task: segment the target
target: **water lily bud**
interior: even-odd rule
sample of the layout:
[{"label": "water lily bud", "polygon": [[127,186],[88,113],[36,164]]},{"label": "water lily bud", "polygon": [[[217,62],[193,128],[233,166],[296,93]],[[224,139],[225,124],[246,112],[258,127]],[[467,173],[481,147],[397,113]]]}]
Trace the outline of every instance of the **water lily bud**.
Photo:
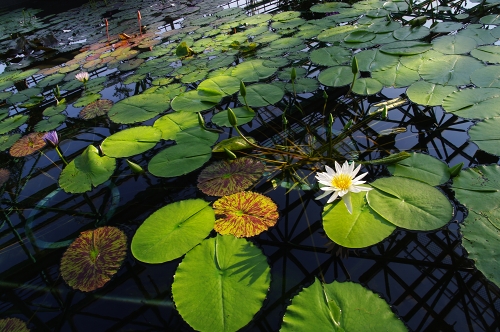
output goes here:
[{"label": "water lily bud", "polygon": [[246,97],[246,88],[244,83],[242,82],[244,81],[240,81],[240,94],[242,97]]},{"label": "water lily bud", "polygon": [[198,114],[198,122],[201,128],[204,129],[205,129],[205,121],[203,117],[200,112],[196,113]]},{"label": "water lily bud", "polygon": [[285,127],[288,123],[288,121],[285,115],[283,113],[282,120],[283,125],[285,125]]},{"label": "water lily bud", "polygon": [[352,72],[353,74],[357,74],[359,71],[357,58],[354,56],[352,60]]},{"label": "water lily bud", "polygon": [[464,165],[464,163],[462,162],[454,166],[449,168],[450,176],[452,177],[456,177],[461,171]]},{"label": "water lily bud", "polygon": [[237,158],[237,156],[230,150],[226,148],[224,148],[224,150],[229,159],[233,160]]},{"label": "water lily bud", "polygon": [[294,81],[295,81],[295,80],[297,76],[295,67],[292,67],[291,74],[291,80]]},{"label": "water lily bud", "polygon": [[323,97],[326,101],[328,98],[328,93],[327,95],[326,90],[323,90]]},{"label": "water lily bud", "polygon": [[54,93],[57,98],[61,97],[60,96],[60,90],[59,85],[56,85],[55,89],[54,87]]},{"label": "water lily bud", "polygon": [[384,105],[384,107],[381,115],[381,119],[383,120],[387,119],[388,113],[387,105]]},{"label": "water lily bud", "polygon": [[415,18],[408,22],[411,27],[415,27],[422,26],[426,23],[427,19],[427,17],[425,16],[420,16]]},{"label": "water lily bud", "polygon": [[144,172],[143,168],[139,165],[126,159],[126,161],[128,165],[132,171],[133,173],[138,174],[144,173]]},{"label": "water lily bud", "polygon": [[231,108],[228,108],[228,119],[229,123],[233,126],[237,126],[237,120],[236,116],[234,112]]},{"label": "water lily bud", "polygon": [[346,130],[350,128],[353,122],[353,121],[351,118],[345,125],[343,129]]},{"label": "water lily bud", "polygon": [[332,127],[334,122],[334,118],[332,114],[330,112],[329,117],[329,126]]},{"label": "water lily bud", "polygon": [[45,142],[47,144],[54,148],[58,146],[59,144],[59,140],[57,132],[54,130],[46,133],[42,138]]}]

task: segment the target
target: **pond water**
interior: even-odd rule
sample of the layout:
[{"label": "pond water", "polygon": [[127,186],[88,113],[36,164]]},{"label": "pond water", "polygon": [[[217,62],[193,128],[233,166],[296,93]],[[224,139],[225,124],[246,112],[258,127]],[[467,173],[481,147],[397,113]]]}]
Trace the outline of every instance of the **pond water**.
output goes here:
[{"label": "pond water", "polygon": [[[0,250],[0,319],[19,318],[31,331],[219,331],[211,325],[199,327],[209,315],[214,299],[202,292],[214,282],[191,273],[193,292],[176,293],[175,284],[201,256],[190,255],[217,237],[213,226],[184,252],[160,262],[155,260],[196,237],[195,231],[177,234],[170,245],[156,238],[153,230],[146,235],[163,246],[152,255],[133,243],[141,241],[139,231],[160,208],[165,222],[183,214],[178,202],[218,202],[220,195],[207,195],[199,189],[199,176],[205,167],[235,155],[265,159],[265,168],[248,190],[267,196],[276,204],[279,218],[274,226],[247,240],[255,246],[234,256],[252,256],[255,249],[261,251],[263,263],[235,263],[252,282],[269,272],[259,305],[236,296],[234,316],[251,317],[233,330],[252,331],[277,331],[294,312],[288,311],[298,295],[319,280],[326,284],[351,281],[380,296],[409,331],[500,331],[500,296],[496,250],[499,245],[496,191],[500,188],[495,130],[495,101],[500,95],[498,57],[497,1],[480,4],[416,2],[411,10],[406,2],[361,1],[354,5],[330,3],[311,8],[316,2],[170,1],[108,1],[83,2],[74,8],[11,8],[3,14],[0,66],[0,181],[1,185]],[[364,179],[374,187],[365,200],[353,202],[354,211],[363,209],[362,217],[373,224],[373,234],[382,234],[379,223],[392,227],[388,233],[372,243],[356,246],[362,239],[340,245],[332,239],[329,207],[345,210],[343,200],[330,205],[315,199],[320,191],[315,175],[335,160],[363,162]],[[84,291],[69,286],[61,266],[72,264],[64,258],[69,247],[82,232],[112,226],[127,235],[125,257],[108,263],[117,267],[100,287]],[[375,183],[382,178],[404,178],[401,183],[422,195],[417,200],[445,197],[446,204],[419,203],[406,207],[404,192],[398,206],[409,213],[393,216],[387,207],[375,204],[372,192],[392,192],[382,197],[394,199],[396,188]],[[25,156],[15,156],[15,141],[31,133],[53,131],[59,132],[59,150],[69,165],[49,145],[33,148],[38,136],[20,147],[33,149]],[[216,143],[240,135],[253,138],[260,148],[211,153]],[[491,221],[494,229],[484,233],[486,246],[471,232],[475,214]],[[371,162],[404,151],[415,153],[408,165]],[[237,110],[238,131],[228,123],[228,108]],[[436,226],[413,227],[411,220],[436,220]],[[240,81],[245,82],[247,101],[255,113],[245,110]],[[337,302],[341,312],[361,311],[352,305]],[[82,71],[89,72],[89,82],[81,83],[74,76]],[[409,21],[424,14],[429,19],[410,28]],[[177,146],[184,149],[157,161],[161,155]],[[98,233],[91,232],[90,251],[95,249]],[[134,173],[128,162],[139,165],[146,173]],[[338,224],[351,218],[346,212],[339,212]],[[360,231],[360,237],[371,238],[370,226]],[[480,173],[481,180],[466,182],[463,178]],[[457,165],[464,170],[457,176],[447,168]],[[305,313],[301,320],[316,319],[316,313]],[[170,118],[171,114],[187,114],[184,119]],[[445,180],[427,185],[436,175]],[[119,137],[133,129],[142,133]],[[81,265],[77,275],[91,268]],[[424,182],[429,193],[418,191]],[[197,113],[205,120],[201,130]],[[99,278],[110,265],[95,273]],[[156,223],[160,236],[168,236]],[[359,70],[351,69],[355,57]],[[183,309],[184,301],[196,303]],[[197,283],[202,291],[193,295]],[[367,299],[365,309],[375,304]],[[109,177],[100,173],[108,167]],[[439,215],[449,207],[451,214]],[[95,100],[107,100],[99,107]],[[380,116],[386,104],[387,116]]]}]

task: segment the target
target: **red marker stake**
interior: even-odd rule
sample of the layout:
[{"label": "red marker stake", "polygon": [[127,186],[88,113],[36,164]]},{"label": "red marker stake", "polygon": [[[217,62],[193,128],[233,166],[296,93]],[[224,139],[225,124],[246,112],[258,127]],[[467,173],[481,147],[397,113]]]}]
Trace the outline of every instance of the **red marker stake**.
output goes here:
[{"label": "red marker stake", "polygon": [[107,19],[105,19],[106,31],[108,44],[110,42],[109,33],[109,32],[108,28],[109,24]]},{"label": "red marker stake", "polygon": [[141,21],[141,16],[140,11],[137,11],[138,22],[140,34],[140,36],[142,36]]}]

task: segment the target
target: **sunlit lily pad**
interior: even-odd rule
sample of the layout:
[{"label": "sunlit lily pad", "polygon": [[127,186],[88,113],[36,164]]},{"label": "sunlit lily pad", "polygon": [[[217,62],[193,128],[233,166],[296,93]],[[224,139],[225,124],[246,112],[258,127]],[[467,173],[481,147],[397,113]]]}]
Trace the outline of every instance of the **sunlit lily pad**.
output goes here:
[{"label": "sunlit lily pad", "polygon": [[336,46],[332,46],[330,47],[320,48],[313,51],[310,54],[311,61],[316,64],[326,66],[335,66],[345,64],[349,62],[351,58],[351,52],[346,49],[342,47]]},{"label": "sunlit lily pad", "polygon": [[469,131],[470,140],[476,144],[480,149],[489,153],[499,156],[500,154],[500,133],[499,129],[500,121],[500,117],[494,117],[477,123],[472,126]]},{"label": "sunlit lily pad", "polygon": [[59,83],[63,80],[66,75],[61,73],[56,74],[50,75],[44,78],[40,81],[38,82],[37,87],[43,88],[44,87],[51,86],[55,85]]},{"label": "sunlit lily pad", "polygon": [[433,49],[440,52],[444,54],[463,54],[468,53],[476,47],[477,45],[476,41],[472,38],[464,36],[456,35],[446,35],[435,39],[432,41]]},{"label": "sunlit lily pad", "polygon": [[61,125],[66,119],[66,115],[62,114],[58,114],[51,116],[46,119],[40,121],[35,125],[34,130],[37,132],[41,132],[50,131],[55,129]]},{"label": "sunlit lily pad", "polygon": [[103,287],[116,273],[119,269],[127,253],[127,237],[121,230],[115,227],[106,226],[91,230],[82,232],[79,236],[66,250],[61,260],[61,275],[68,285],[75,289],[87,292]]},{"label": "sunlit lily pad", "polygon": [[488,166],[480,166],[473,168],[466,169],[461,171],[458,176],[454,178],[452,188],[455,192],[455,196],[461,204],[465,205],[469,209],[475,210],[477,212],[494,210],[500,208],[500,167],[497,165],[490,165]]},{"label": "sunlit lily pad", "polygon": [[200,143],[195,144],[184,145],[177,145],[164,149],[153,157],[148,164],[148,169],[153,175],[161,177],[173,177],[183,175],[191,172],[199,168],[209,160],[211,156],[211,149],[209,145]]},{"label": "sunlit lily pad", "polygon": [[413,153],[410,157],[396,163],[387,166],[388,170],[395,176],[399,176],[414,179],[428,184],[432,186],[436,186],[444,183],[448,181],[450,177],[450,174],[448,165],[441,161],[431,156],[420,153]]},{"label": "sunlit lily pad", "polygon": [[210,109],[216,105],[222,99],[223,95],[216,93],[208,93],[204,91],[194,90],[189,91],[179,95],[172,100],[172,107],[175,111],[192,112],[199,112]]},{"label": "sunlit lily pad", "polygon": [[260,60],[250,60],[239,64],[232,70],[231,75],[245,82],[256,82],[262,79],[268,78],[274,74],[277,70],[276,68],[267,67],[262,64],[264,60]]},{"label": "sunlit lily pad", "polygon": [[398,64],[398,56],[391,55],[384,53],[377,50],[366,50],[360,52],[356,54],[356,58],[358,62],[358,67],[360,71],[370,71],[383,70],[394,66]]},{"label": "sunlit lily pad", "polygon": [[398,42],[387,44],[380,47],[380,51],[384,53],[395,55],[404,55],[404,56],[417,54],[422,53],[427,51],[431,48],[431,44],[415,41],[402,41]]},{"label": "sunlit lily pad", "polygon": [[360,285],[350,282],[334,282],[330,284],[323,284],[316,278],[312,285],[304,289],[292,299],[292,304],[287,307],[280,331],[286,332],[295,331],[364,331],[368,330],[375,331],[407,331],[406,327],[391,310],[390,306],[376,294]]},{"label": "sunlit lily pad", "polygon": [[270,268],[265,255],[254,245],[244,239],[239,239],[232,236],[218,236],[205,240],[187,254],[177,268],[172,286],[172,293],[175,306],[184,320],[194,329],[200,331],[238,331],[249,323],[262,306],[270,285]]},{"label": "sunlit lily pad", "polygon": [[404,41],[416,40],[424,38],[430,34],[430,29],[424,26],[417,27],[405,26],[393,31],[393,34],[396,39]]},{"label": "sunlit lily pad", "polygon": [[500,214],[496,208],[489,211],[477,211],[469,209],[469,213],[461,227],[461,231],[463,235],[462,244],[468,253],[468,257],[474,261],[476,266],[485,276],[489,280],[493,282],[498,286],[500,285],[500,223]]},{"label": "sunlit lily pad", "polygon": [[170,101],[169,97],[163,94],[155,94],[141,94],[126,98],[114,104],[108,112],[109,117],[113,122],[126,124],[145,121],[150,119],[162,112],[168,109],[170,105]]},{"label": "sunlit lily pad", "polygon": [[355,81],[355,82],[353,86],[352,91],[357,94],[366,96],[375,94],[381,91],[383,87],[382,83],[381,83],[377,80],[373,78],[360,78]]},{"label": "sunlit lily pad", "polygon": [[[254,84],[246,87],[247,94],[246,99],[250,107],[258,107],[272,105],[278,102],[282,99],[284,95],[284,91],[280,88],[274,85],[268,84]],[[245,104],[244,98],[240,95],[238,98],[241,104]]]},{"label": "sunlit lily pad", "polygon": [[0,151],[4,151],[11,147],[13,144],[21,138],[21,134],[17,133],[16,134],[10,135],[4,135],[0,136]]},{"label": "sunlit lily pad", "polygon": [[67,193],[82,193],[90,190],[108,180],[114,172],[116,165],[115,159],[105,156],[101,157],[96,147],[89,145],[82,153],[82,154],[71,161],[63,170],[59,178],[59,184]]},{"label": "sunlit lily pad", "polygon": [[217,232],[223,235],[231,234],[237,237],[249,237],[257,235],[275,225],[279,216],[276,204],[268,197],[258,193],[252,192],[241,192],[223,197],[214,202],[213,206],[216,216],[216,220],[214,228]]},{"label": "sunlit lily pad", "polygon": [[457,90],[455,86],[445,86],[438,84],[431,83],[423,81],[419,81],[412,84],[407,90],[407,94],[409,99],[413,102],[421,105],[432,106],[437,106],[442,104],[444,98],[452,93]]},{"label": "sunlit lily pad", "polygon": [[476,70],[484,66],[480,61],[464,55],[448,55],[430,59],[422,63],[418,71],[424,80],[432,83],[446,85],[466,85],[470,83],[470,75]]},{"label": "sunlit lily pad", "polygon": [[101,99],[93,102],[89,104],[82,109],[79,114],[79,117],[85,120],[93,119],[93,118],[104,115],[110,110],[113,104],[114,103],[110,100],[105,99]]},{"label": "sunlit lily pad", "polygon": [[81,97],[76,101],[73,104],[74,107],[84,107],[90,104],[95,101],[100,99],[102,96],[98,93],[94,93],[89,91],[89,92],[84,95]]},{"label": "sunlit lily pad", "polygon": [[366,202],[365,197],[367,192],[360,193],[351,193],[351,201],[353,213],[349,213],[345,205],[342,200],[337,200],[330,204],[325,205],[322,216],[323,220],[323,227],[327,236],[336,243],[342,246],[350,248],[363,248],[380,242],[390,235],[397,227],[386,220],[372,210]]},{"label": "sunlit lily pad", "polygon": [[60,102],[59,104],[48,107],[43,111],[43,115],[48,117],[53,116],[59,114],[64,111],[67,107],[67,104],[64,102]]},{"label": "sunlit lily pad", "polygon": [[450,221],[453,215],[453,208],[449,200],[440,191],[433,187],[422,182],[406,178],[396,177],[382,178],[378,179],[370,184],[376,189],[369,191],[367,197],[367,201],[372,209],[384,218],[395,225],[406,229],[415,230],[433,230],[444,226]]},{"label": "sunlit lily pad", "polygon": [[4,134],[14,129],[16,129],[27,121],[29,117],[25,115],[19,114],[15,115],[7,118],[0,122],[0,134]]},{"label": "sunlit lily pad", "polygon": [[461,117],[469,119],[483,119],[498,116],[500,116],[500,108],[497,107],[500,99],[500,88],[478,88],[476,89],[466,89],[454,92],[445,98],[442,105],[445,111],[453,113]]},{"label": "sunlit lily pad", "polygon": [[371,77],[375,79],[382,83],[386,87],[390,87],[392,86],[397,88],[404,87],[408,86],[417,81],[421,79],[417,71],[408,68],[404,66],[399,62],[395,65],[382,70],[372,71]]},{"label": "sunlit lily pad", "polygon": [[101,144],[101,149],[105,155],[116,158],[124,157],[128,157],[142,153],[152,148],[160,141],[162,133],[159,129],[149,126],[140,126],[136,127],[130,128],[118,132],[106,138]]},{"label": "sunlit lily pad", "polygon": [[213,94],[219,94],[224,96],[227,95],[231,95],[238,91],[239,89],[240,80],[238,78],[230,76],[219,76],[207,79],[200,83],[197,89],[200,91],[202,91]]},{"label": "sunlit lily pad", "polygon": [[200,199],[190,199],[169,204],[156,211],[147,218],[137,230],[132,240],[131,247],[131,251],[135,258],[143,262],[156,264],[166,262],[180,257],[197,245],[208,235],[213,228],[215,220],[215,216],[213,210],[208,203]]},{"label": "sunlit lily pad", "polygon": [[16,157],[23,157],[31,154],[39,150],[44,147],[45,147],[46,143],[43,139],[44,133],[31,133],[24,136],[14,143],[11,148],[9,152],[11,156]]},{"label": "sunlit lily pad", "polygon": [[198,126],[198,118],[196,114],[192,112],[175,112],[164,116],[157,119],[152,126],[161,130],[162,134],[161,138],[165,140],[174,140],[178,132],[189,128]]},{"label": "sunlit lily pad", "polygon": [[[348,85],[352,83],[354,75],[352,74],[352,70],[350,66],[336,66],[325,69],[321,72],[318,77],[319,82],[326,86],[339,87]],[[359,73],[355,76],[359,77]]]},{"label": "sunlit lily pad", "polygon": [[255,183],[263,174],[265,166],[262,162],[252,158],[243,157],[228,161],[224,160],[216,162],[206,167],[200,174],[198,178],[198,188],[205,194],[213,196],[221,196],[233,194],[245,190]]},{"label": "sunlit lily pad", "polygon": [[471,75],[471,79],[472,83],[478,87],[489,87],[500,88],[500,65],[491,65],[475,70]]},{"label": "sunlit lily pad", "polygon": [[188,146],[191,144],[204,144],[208,146],[212,146],[218,139],[220,135],[216,132],[207,130],[198,126],[192,126],[194,127],[187,128],[177,133],[175,137],[176,144]]}]

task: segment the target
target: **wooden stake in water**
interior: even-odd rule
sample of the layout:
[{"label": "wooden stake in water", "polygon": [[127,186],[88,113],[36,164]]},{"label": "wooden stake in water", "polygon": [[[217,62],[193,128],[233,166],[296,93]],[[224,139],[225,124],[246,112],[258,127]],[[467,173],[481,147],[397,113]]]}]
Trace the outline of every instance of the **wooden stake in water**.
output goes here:
[{"label": "wooden stake in water", "polygon": [[105,23],[106,29],[107,39],[108,43],[110,42],[109,33],[109,32],[108,28],[109,24],[107,19],[105,19]]},{"label": "wooden stake in water", "polygon": [[140,34],[141,37],[142,35],[141,20],[141,16],[140,11],[137,11],[138,22]]}]

